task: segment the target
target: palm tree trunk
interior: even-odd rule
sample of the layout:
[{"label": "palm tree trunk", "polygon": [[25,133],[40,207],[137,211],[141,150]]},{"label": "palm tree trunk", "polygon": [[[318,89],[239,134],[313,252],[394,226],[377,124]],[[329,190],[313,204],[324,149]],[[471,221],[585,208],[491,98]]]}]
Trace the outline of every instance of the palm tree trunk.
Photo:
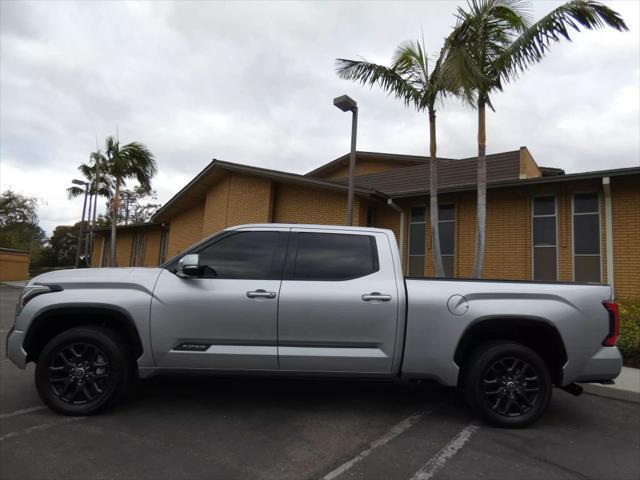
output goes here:
[{"label": "palm tree trunk", "polygon": [[93,252],[95,237],[95,232],[97,213],[97,202],[100,197],[97,191],[98,186],[96,182],[95,189],[96,187],[96,191],[95,198],[93,207],[92,222],[91,238],[90,249],[90,255],[93,256]]},{"label": "palm tree trunk", "polygon": [[430,209],[432,249],[432,254],[435,276],[440,278],[445,276],[441,254],[439,232],[438,203],[437,192],[438,187],[436,157],[437,146],[436,139],[436,115],[434,109],[429,109],[430,157]]},{"label": "palm tree trunk", "polygon": [[116,229],[117,217],[119,206],[120,179],[117,176],[115,179],[115,189],[114,196],[112,200],[112,206],[111,237],[110,254],[111,252],[111,267],[117,267],[116,258]]},{"label": "palm tree trunk", "polygon": [[484,257],[486,232],[486,190],[487,186],[486,167],[486,142],[485,103],[482,97],[478,102],[478,154],[477,177],[477,219],[476,232],[475,261],[473,273],[473,278],[481,278],[482,274]]}]

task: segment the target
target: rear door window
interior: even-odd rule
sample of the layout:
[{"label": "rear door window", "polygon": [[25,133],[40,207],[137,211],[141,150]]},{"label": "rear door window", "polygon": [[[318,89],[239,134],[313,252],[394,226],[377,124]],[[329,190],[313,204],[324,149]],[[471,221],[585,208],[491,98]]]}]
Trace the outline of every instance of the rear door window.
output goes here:
[{"label": "rear door window", "polygon": [[346,280],[362,277],[373,273],[379,270],[379,264],[375,236],[365,235],[301,232],[293,235],[296,246],[288,262],[286,278],[294,280],[312,280],[319,281]]}]

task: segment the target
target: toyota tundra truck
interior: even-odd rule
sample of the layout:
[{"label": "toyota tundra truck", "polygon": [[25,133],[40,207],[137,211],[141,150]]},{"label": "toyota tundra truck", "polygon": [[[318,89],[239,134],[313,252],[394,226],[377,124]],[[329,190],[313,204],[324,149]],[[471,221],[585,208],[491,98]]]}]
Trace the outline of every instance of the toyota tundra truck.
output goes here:
[{"label": "toyota tundra truck", "polygon": [[87,415],[104,409],[129,388],[132,380],[162,373],[215,373],[349,377],[417,381],[428,379],[460,389],[474,413],[492,425],[521,428],[539,419],[549,404],[554,385],[577,394],[581,388],[574,382],[611,382],[621,371],[622,359],[616,344],[619,326],[618,312],[610,286],[594,284],[426,278],[404,278],[401,258],[393,231],[383,229],[291,224],[262,224],[231,227],[199,242],[157,268],[107,268],[73,269],[46,273],[33,278],[24,287],[17,303],[15,323],[7,338],[7,355],[20,369],[35,361],[35,386],[44,403],[57,412],[69,415]]}]

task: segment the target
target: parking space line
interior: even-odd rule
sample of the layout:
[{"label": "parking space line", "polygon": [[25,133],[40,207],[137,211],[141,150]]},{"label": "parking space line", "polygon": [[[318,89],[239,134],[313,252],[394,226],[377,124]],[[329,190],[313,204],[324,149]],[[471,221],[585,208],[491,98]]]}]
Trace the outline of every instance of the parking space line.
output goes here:
[{"label": "parking space line", "polygon": [[13,412],[0,414],[0,419],[2,419],[15,416],[29,413],[45,409],[48,407],[42,405],[40,406],[32,407],[15,411]]},{"label": "parking space line", "polygon": [[445,466],[447,462],[457,454],[471,438],[476,431],[480,428],[478,424],[472,423],[459,432],[453,439],[415,473],[411,480],[429,480],[439,471]]},{"label": "parking space line", "polygon": [[410,416],[401,421],[380,437],[369,444],[368,448],[364,449],[357,455],[322,477],[322,480],[333,480],[350,469],[373,452],[376,449],[386,444],[413,426],[424,417],[430,414],[433,410],[424,412],[420,412]]},{"label": "parking space line", "polygon": [[42,424],[30,427],[23,430],[14,432],[10,432],[4,435],[0,436],[0,441],[2,441],[18,436],[29,434],[38,431],[42,431],[54,427],[85,419],[89,417],[68,417],[59,421]]}]

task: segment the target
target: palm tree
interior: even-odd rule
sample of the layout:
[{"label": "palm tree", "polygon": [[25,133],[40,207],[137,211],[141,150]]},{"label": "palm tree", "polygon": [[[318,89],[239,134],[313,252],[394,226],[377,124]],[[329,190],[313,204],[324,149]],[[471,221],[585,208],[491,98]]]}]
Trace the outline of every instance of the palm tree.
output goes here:
[{"label": "palm tree", "polygon": [[491,94],[502,89],[502,83],[514,80],[533,64],[542,60],[552,44],[563,39],[570,40],[569,30],[580,31],[580,27],[588,29],[596,29],[608,26],[620,31],[628,30],[624,21],[618,13],[596,1],[588,0],[572,0],[554,9],[540,20],[531,25],[528,18],[527,3],[521,0],[468,0],[467,9],[458,8],[456,26],[446,42],[447,58],[441,67],[449,80],[462,89],[468,102],[478,110],[477,222],[473,278],[480,278],[482,274],[486,231],[486,105],[492,109]]},{"label": "palm tree", "polygon": [[114,189],[111,205],[111,243],[110,247],[111,259],[111,266],[116,266],[116,228],[120,199],[120,188],[126,185],[127,179],[136,179],[142,189],[146,191],[151,191],[151,178],[155,175],[157,168],[154,156],[145,145],[138,142],[132,142],[120,147],[119,139],[109,136],[105,142],[105,171],[112,181]]},{"label": "palm tree", "polygon": [[[98,198],[101,197],[111,198],[112,192],[110,179],[106,175],[104,171],[104,156],[99,149],[91,153],[89,164],[83,163],[77,168],[88,183],[89,205],[87,217],[90,233],[87,237],[87,242],[85,248],[85,254],[91,251],[93,240],[93,227],[96,221],[96,213]],[[67,189],[69,198],[72,198],[84,195],[84,189],[77,186],[73,186]]]},{"label": "palm tree", "polygon": [[336,59],[336,71],[340,78],[357,81],[364,85],[378,85],[384,90],[402,100],[406,106],[412,105],[419,111],[427,111],[428,115],[430,147],[430,210],[433,264],[436,278],[445,276],[441,255],[438,220],[436,141],[436,102],[448,93],[455,93],[448,86],[441,69],[442,51],[431,72],[429,72],[428,57],[425,50],[423,43],[409,41],[400,45],[393,54],[391,68],[362,60]]}]

